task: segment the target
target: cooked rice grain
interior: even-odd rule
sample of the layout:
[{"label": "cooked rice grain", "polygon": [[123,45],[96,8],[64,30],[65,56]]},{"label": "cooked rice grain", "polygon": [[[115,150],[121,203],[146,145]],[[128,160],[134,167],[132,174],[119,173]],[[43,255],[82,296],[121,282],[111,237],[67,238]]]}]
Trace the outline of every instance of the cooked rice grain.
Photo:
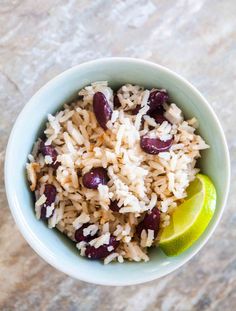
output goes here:
[{"label": "cooked rice grain", "polygon": [[[148,247],[155,245],[158,241],[160,234],[154,239],[154,230],[142,231],[140,240],[136,234],[136,226],[143,218],[147,211],[157,207],[161,213],[160,229],[169,225],[171,215],[177,206],[186,196],[186,189],[199,170],[195,166],[201,150],[209,147],[199,135],[195,134],[198,123],[195,117],[185,122],[181,109],[173,103],[164,105],[166,121],[161,124],[157,124],[154,119],[146,114],[149,108],[148,102],[150,91],[137,85],[125,84],[118,90],[117,95],[121,106],[113,111],[111,119],[107,124],[108,130],[104,131],[98,124],[92,108],[93,97],[96,92],[102,92],[113,109],[113,92],[106,81],[95,82],[79,91],[80,99],[70,104],[65,104],[64,109],[53,116],[49,114],[45,130],[46,140],[45,145],[53,144],[58,154],[57,159],[60,164],[55,173],[50,165],[53,159],[49,156],[43,157],[39,150],[40,139],[35,143],[26,168],[31,191],[35,191],[36,198],[35,209],[37,218],[40,218],[41,209],[46,200],[44,193],[45,184],[49,183],[55,186],[57,193],[56,201],[47,210],[48,224],[50,228],[56,227],[74,241],[74,231],[87,224],[83,230],[84,236],[95,236],[88,244],[97,248],[103,245],[108,245],[108,249],[111,253],[104,260],[105,265],[115,260],[121,263],[126,259],[132,261],[150,260],[147,254]],[[151,137],[157,137],[164,141],[174,138],[170,150],[154,155],[146,154],[140,147],[140,136],[147,134]],[[108,185],[99,185],[97,190],[87,189],[83,185],[80,177],[94,167],[103,167],[107,169],[109,180]],[[118,200],[119,213],[114,213],[109,209],[110,200]],[[119,243],[119,247],[113,252],[113,247],[108,244],[112,234]],[[86,242],[82,242],[75,244],[81,255],[85,256]],[[141,108],[135,116],[128,112],[138,107]]]}]

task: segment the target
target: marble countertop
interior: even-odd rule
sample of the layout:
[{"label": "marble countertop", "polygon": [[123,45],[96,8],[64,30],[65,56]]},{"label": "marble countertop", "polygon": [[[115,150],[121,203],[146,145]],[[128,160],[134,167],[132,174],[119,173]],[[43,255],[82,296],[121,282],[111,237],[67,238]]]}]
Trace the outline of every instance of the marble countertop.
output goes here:
[{"label": "marble countertop", "polygon": [[[236,215],[235,211],[236,193],[236,146],[235,131],[236,115],[235,111],[236,67],[236,0],[221,1],[217,0],[168,0],[164,1],[152,0],[109,1],[97,0],[90,1],[84,0],[2,0],[0,6],[0,180],[0,310],[46,310],[121,311],[152,311],[156,310],[173,311],[234,310],[236,305]],[[4,190],[3,171],[5,148],[11,128],[18,114],[30,97],[47,81],[67,68],[85,61],[106,56],[129,56],[147,59],[168,67],[182,75],[195,85],[208,99],[221,121],[228,140],[232,163],[232,174],[231,191],[227,206],[221,222],[213,236],[204,248],[185,266],[166,277],[143,285],[111,288],[93,285],[77,281],[57,271],[42,260],[26,243],[17,229],[9,210]]]}]

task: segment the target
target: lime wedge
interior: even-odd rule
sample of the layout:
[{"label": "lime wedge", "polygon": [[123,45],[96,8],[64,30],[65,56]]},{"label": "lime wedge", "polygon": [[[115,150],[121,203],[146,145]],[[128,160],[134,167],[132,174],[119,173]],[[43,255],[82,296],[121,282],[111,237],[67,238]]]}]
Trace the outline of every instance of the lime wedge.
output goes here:
[{"label": "lime wedge", "polygon": [[190,247],[201,235],[204,231],[209,223],[214,213],[216,205],[216,190],[211,180],[206,175],[198,174],[195,179],[190,185],[187,190],[187,197],[183,203],[178,206],[172,215],[170,225],[165,228],[162,233],[159,245],[160,247],[167,256],[176,256],[180,254]]}]

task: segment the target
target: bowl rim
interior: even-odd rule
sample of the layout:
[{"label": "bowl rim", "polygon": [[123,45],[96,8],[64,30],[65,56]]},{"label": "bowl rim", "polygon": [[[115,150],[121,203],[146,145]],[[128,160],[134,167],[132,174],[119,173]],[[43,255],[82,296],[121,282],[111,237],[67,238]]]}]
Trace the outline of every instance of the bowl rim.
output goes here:
[{"label": "bowl rim", "polygon": [[[180,75],[161,65],[143,59],[126,57],[108,57],[106,58],[101,58],[79,64],[64,71],[50,80],[39,89],[29,100],[25,105],[18,116],[11,131],[7,145],[5,159],[4,172],[5,186],[8,203],[8,205],[19,230],[27,242],[39,256],[52,266],[62,272],[76,279],[87,282],[100,285],[119,286],[133,285],[148,282],[166,275],[176,270],[187,262],[198,253],[201,248],[205,245],[215,230],[222,216],[228,196],[230,185],[230,159],[229,152],[224,132],[220,123],[213,109],[208,102],[198,90],[193,85]],[[188,255],[179,263],[169,268],[168,271],[156,273],[154,272],[152,276],[145,277],[145,275],[134,281],[130,280],[115,281],[94,279],[89,273],[87,278],[77,274],[68,267],[63,265],[48,253],[47,252],[42,243],[39,243],[40,240],[35,240],[30,228],[24,218],[18,210],[19,207],[16,199],[12,194],[11,186],[9,154],[11,154],[14,143],[15,135],[17,131],[18,125],[24,117],[27,112],[28,108],[34,101],[37,96],[48,89],[52,84],[56,84],[59,80],[64,79],[75,71],[85,69],[89,66],[105,63],[119,62],[139,64],[162,71],[181,81],[193,92],[209,111],[218,127],[222,142],[223,142],[222,151],[223,155],[226,160],[226,177],[227,179],[225,192],[219,212],[218,217],[216,218],[204,240],[195,247],[192,252]]]}]

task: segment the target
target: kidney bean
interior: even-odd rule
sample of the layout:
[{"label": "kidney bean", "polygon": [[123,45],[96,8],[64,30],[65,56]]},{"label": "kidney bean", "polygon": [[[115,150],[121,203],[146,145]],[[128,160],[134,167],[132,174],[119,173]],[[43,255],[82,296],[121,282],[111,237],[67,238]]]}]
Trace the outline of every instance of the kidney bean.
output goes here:
[{"label": "kidney bean", "polygon": [[50,156],[51,157],[53,162],[51,164],[47,164],[55,169],[57,169],[61,164],[61,163],[57,161],[57,156],[58,154],[55,148],[51,145],[45,145],[45,142],[43,141],[41,141],[40,146],[40,148],[39,148],[41,152],[44,157],[46,156]]},{"label": "kidney bean", "polygon": [[156,123],[161,124],[165,121],[167,121],[168,123],[168,121],[164,116],[163,114],[156,114],[158,113],[152,115],[154,116],[151,116],[155,119]]},{"label": "kidney bean", "polygon": [[118,201],[116,200],[112,201],[111,200],[109,207],[113,212],[119,212],[119,211],[121,207],[118,206]]},{"label": "kidney bean", "polygon": [[81,227],[75,231],[75,236],[74,236],[76,241],[78,242],[85,241],[83,242],[88,242],[97,237],[97,235],[91,236],[90,234],[86,236],[84,236],[83,229],[87,228],[87,227],[92,224],[88,223],[86,224],[85,224]]},{"label": "kidney bean", "polygon": [[93,107],[94,113],[99,124],[105,131],[107,128],[106,124],[111,118],[112,114],[112,110],[105,96],[102,92],[96,92],[93,97]]},{"label": "kidney bean", "polygon": [[154,207],[151,211],[147,212],[143,220],[137,225],[136,230],[137,235],[140,237],[143,230],[153,230],[154,232],[154,239],[157,235],[159,230],[160,224],[160,213],[158,209],[158,208]]},{"label": "kidney bean", "polygon": [[157,154],[161,152],[168,151],[171,146],[173,141],[174,140],[170,139],[166,141],[163,141],[157,138],[150,138],[147,136],[142,136],[140,141],[140,145],[143,150],[144,151],[149,154]]},{"label": "kidney bean", "polygon": [[149,105],[150,107],[149,112],[156,110],[156,109],[161,107],[164,103],[168,101],[169,97],[167,91],[165,90],[155,90],[150,93],[148,101],[149,101]]},{"label": "kidney bean", "polygon": [[[111,236],[108,244],[101,245],[100,247],[96,248],[93,246],[89,245],[86,247],[85,254],[89,259],[102,259],[109,255],[110,254],[115,251],[115,250],[119,245],[119,241],[116,241],[115,237],[113,236]],[[113,248],[113,249],[109,251],[108,249],[111,245]]]},{"label": "kidney bean", "polygon": [[50,217],[46,217],[47,208],[46,205],[43,205],[41,208],[40,215],[40,219],[45,220],[49,218]]},{"label": "kidney bean", "polygon": [[[55,202],[56,197],[57,193],[55,186],[51,184],[46,184],[45,186],[44,193],[45,197],[46,195],[46,200],[42,207],[41,206],[40,218],[42,219],[46,219],[52,216],[51,214],[49,217],[46,216],[47,212],[47,207],[50,206],[51,206],[51,204]],[[53,211],[54,213],[54,210]]]},{"label": "kidney bean", "polygon": [[115,94],[114,97],[113,101],[114,103],[114,108],[119,108],[121,105],[119,98],[117,94]]},{"label": "kidney bean", "polygon": [[46,197],[47,198],[45,203],[46,205],[50,205],[55,202],[56,196],[57,195],[57,191],[54,185],[50,184],[47,184],[45,185],[44,194]]},{"label": "kidney bean", "polygon": [[137,115],[140,109],[141,109],[141,105],[137,105],[134,109],[130,110],[131,114],[133,115]]},{"label": "kidney bean", "polygon": [[96,167],[98,168],[93,168],[82,177],[82,180],[83,184],[86,188],[93,189],[97,189],[98,185],[100,184],[105,185],[108,183],[109,179],[106,169],[105,169],[102,167]]}]

